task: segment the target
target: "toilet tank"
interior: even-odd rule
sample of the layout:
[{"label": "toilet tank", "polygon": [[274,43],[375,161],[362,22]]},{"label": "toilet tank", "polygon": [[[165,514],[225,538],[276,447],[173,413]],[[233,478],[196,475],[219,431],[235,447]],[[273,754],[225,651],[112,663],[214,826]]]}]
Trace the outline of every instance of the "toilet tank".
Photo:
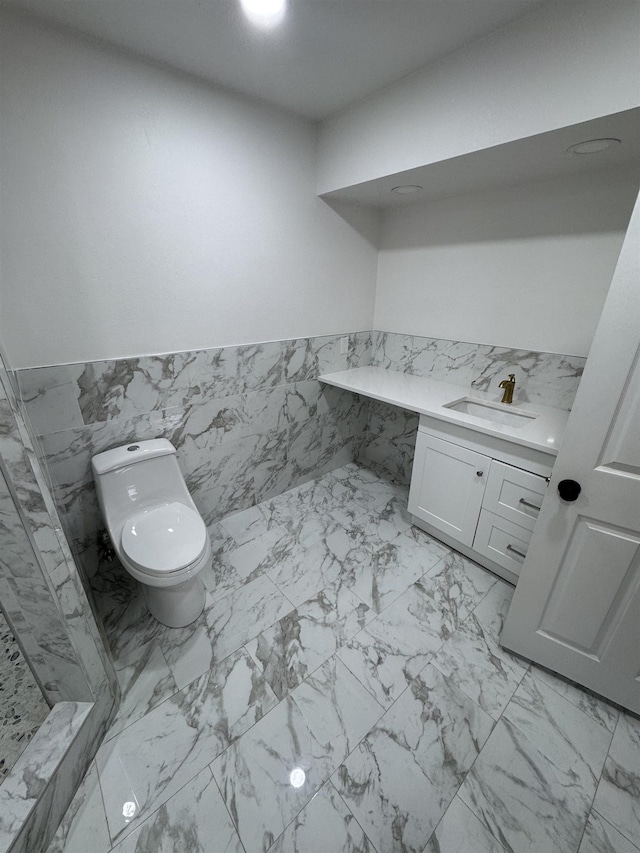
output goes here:
[{"label": "toilet tank", "polygon": [[92,458],[92,469],[100,508],[111,535],[117,534],[128,517],[146,507],[177,501],[181,502],[195,509],[194,505],[177,462],[176,450],[166,438],[135,442],[98,454]]}]

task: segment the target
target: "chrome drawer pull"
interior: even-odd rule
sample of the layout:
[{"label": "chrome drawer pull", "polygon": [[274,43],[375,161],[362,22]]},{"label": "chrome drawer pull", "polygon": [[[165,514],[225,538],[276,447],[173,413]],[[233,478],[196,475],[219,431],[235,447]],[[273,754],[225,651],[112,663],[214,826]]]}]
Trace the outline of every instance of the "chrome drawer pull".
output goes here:
[{"label": "chrome drawer pull", "polygon": [[530,508],[540,511],[541,507],[536,505],[529,502],[523,498],[519,498],[519,503]]},{"label": "chrome drawer pull", "polygon": [[523,559],[526,558],[526,553],[524,553],[515,548],[510,544],[509,543],[506,547],[506,551],[510,551],[519,556],[523,558]]}]

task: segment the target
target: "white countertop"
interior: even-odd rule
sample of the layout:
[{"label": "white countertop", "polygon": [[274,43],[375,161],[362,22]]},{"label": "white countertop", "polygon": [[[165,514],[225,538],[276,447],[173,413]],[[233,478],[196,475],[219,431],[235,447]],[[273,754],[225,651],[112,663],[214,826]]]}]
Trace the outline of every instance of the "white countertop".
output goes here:
[{"label": "white countertop", "polygon": [[482,402],[498,403],[501,395],[475,391],[462,386],[377,367],[369,366],[321,375],[318,381],[450,423],[464,426],[474,431],[494,436],[556,456],[569,413],[564,411],[533,404],[521,403],[505,406],[505,411],[535,413],[535,419],[529,420],[522,426],[497,424],[468,414],[444,408],[446,404],[465,398]]}]

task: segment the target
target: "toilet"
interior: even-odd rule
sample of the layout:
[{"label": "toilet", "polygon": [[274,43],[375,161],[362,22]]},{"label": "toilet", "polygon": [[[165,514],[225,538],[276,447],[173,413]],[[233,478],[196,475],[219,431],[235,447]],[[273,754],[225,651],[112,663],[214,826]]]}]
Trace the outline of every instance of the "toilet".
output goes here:
[{"label": "toilet", "polygon": [[172,628],[185,627],[194,621],[204,611],[205,589],[199,574],[211,561],[211,546],[206,526],[191,497],[177,462],[175,447],[165,438],[132,443],[95,455],[92,459],[92,467],[100,509],[115,551],[125,569],[142,584],[149,610],[158,621]]}]

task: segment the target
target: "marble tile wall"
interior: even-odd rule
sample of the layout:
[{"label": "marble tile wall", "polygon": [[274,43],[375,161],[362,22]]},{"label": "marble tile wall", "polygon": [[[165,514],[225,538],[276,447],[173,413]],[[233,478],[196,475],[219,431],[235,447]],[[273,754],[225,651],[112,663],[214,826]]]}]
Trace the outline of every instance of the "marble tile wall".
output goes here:
[{"label": "marble tile wall", "polygon": [[[372,335],[371,365],[378,366],[457,384],[466,389],[494,393],[497,400],[502,395],[497,384],[511,372],[517,377],[513,403],[532,403],[570,411],[581,377],[586,359],[582,357],[522,350],[386,332],[374,331]],[[415,442],[416,416],[371,400],[365,438],[361,446],[360,460],[383,467],[405,485],[410,479]]]},{"label": "marble tile wall", "polygon": [[[48,777],[44,772],[38,751],[43,742],[38,732],[0,788],[0,848],[16,852],[40,849],[64,812],[109,723],[118,693],[116,674],[94,618],[63,530],[44,471],[17,401],[10,375],[0,356],[0,574],[0,592],[4,608],[50,704],[87,705],[87,715],[80,740],[65,744],[63,751],[69,762],[64,773],[58,765]],[[67,730],[53,728],[46,739],[50,747]],[[37,779],[33,767],[39,767]]]},{"label": "marble tile wall", "polygon": [[323,387],[316,379],[320,374],[370,363],[371,335],[367,332],[349,334],[349,352],[341,355],[340,336],[317,337],[136,358],[19,370],[17,376],[22,400],[45,457],[65,531],[87,578],[97,569],[96,536],[101,524],[89,461],[94,454],[135,439],[166,437],[177,447],[179,463],[195,502],[208,525],[235,510],[246,508],[352,460],[362,437],[367,416],[367,402],[336,388]]}]

